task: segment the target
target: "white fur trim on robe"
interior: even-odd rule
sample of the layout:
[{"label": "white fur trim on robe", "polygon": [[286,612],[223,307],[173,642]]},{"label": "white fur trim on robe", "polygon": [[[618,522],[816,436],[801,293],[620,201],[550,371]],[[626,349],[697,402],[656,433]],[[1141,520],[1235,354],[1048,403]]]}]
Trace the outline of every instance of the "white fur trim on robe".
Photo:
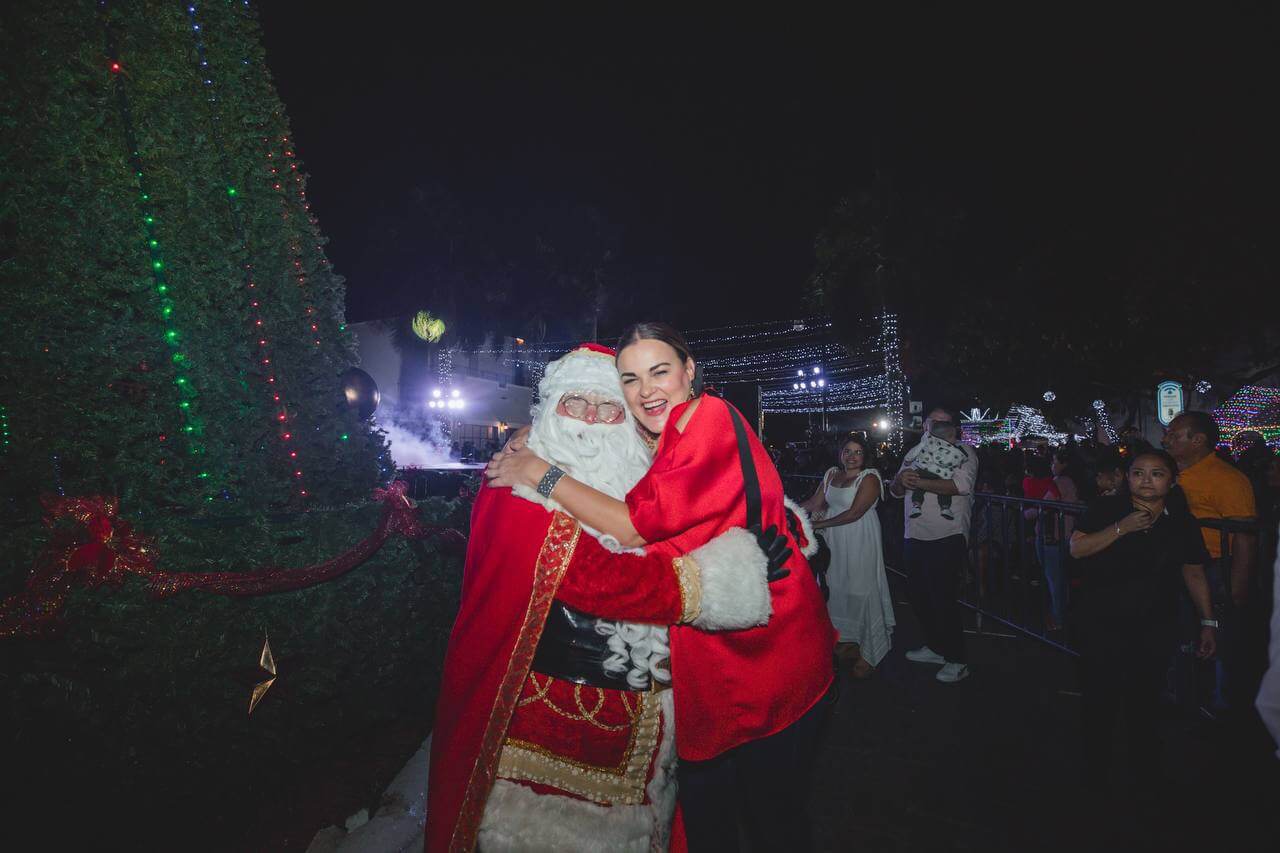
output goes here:
[{"label": "white fur trim on robe", "polygon": [[801,550],[802,555],[807,558],[816,554],[819,549],[819,544],[808,512],[795,502],[784,496],[784,502],[785,508],[794,512],[800,523],[807,544]]},{"label": "white fur trim on robe", "polygon": [[648,804],[606,806],[562,795],[537,793],[527,785],[500,778],[496,780],[486,803],[478,838],[478,849],[490,853],[558,853],[565,850],[586,853],[609,853],[616,850],[643,853],[668,850],[676,799],[673,694],[668,690],[660,694],[663,729],[653,776],[646,789]]},{"label": "white fur trim on robe", "polygon": [[759,547],[754,535],[742,528],[731,528],[713,540],[690,553],[700,570],[701,604],[699,614],[690,624],[704,630],[739,630],[767,624],[772,612],[770,592],[766,575],[768,566],[766,557]]}]

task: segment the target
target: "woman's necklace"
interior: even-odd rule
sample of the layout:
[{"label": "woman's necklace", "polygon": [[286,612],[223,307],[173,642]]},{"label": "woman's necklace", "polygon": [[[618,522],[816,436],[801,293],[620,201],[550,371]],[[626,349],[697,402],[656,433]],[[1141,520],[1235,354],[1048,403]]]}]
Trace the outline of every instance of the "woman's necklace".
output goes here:
[{"label": "woman's necklace", "polygon": [[637,431],[641,439],[651,454],[655,453],[659,440],[660,436],[651,433],[646,429],[637,425]]}]

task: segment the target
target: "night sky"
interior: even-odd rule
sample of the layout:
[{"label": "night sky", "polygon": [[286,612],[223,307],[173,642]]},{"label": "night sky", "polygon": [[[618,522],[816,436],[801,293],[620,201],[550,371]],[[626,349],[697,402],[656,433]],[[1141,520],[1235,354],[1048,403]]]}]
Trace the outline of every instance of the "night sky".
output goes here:
[{"label": "night sky", "polygon": [[489,237],[497,253],[531,238],[540,210],[593,206],[618,233],[619,257],[645,282],[635,310],[693,327],[803,315],[799,297],[814,264],[813,240],[839,198],[870,184],[878,169],[904,188],[955,205],[972,224],[974,258],[996,272],[1038,251],[1083,270],[1119,263],[1143,242],[1178,231],[1206,242],[1205,252],[1232,254],[1234,243],[1255,246],[1274,222],[1275,17],[1230,20],[1024,17],[795,17],[748,21],[577,6],[534,16],[451,17],[401,13],[400,4],[334,5],[273,0],[260,6],[269,60],[310,174],[310,195],[336,267],[348,279],[348,317],[359,321],[423,308],[420,270],[447,262],[424,232],[441,192],[459,209],[505,224]]}]

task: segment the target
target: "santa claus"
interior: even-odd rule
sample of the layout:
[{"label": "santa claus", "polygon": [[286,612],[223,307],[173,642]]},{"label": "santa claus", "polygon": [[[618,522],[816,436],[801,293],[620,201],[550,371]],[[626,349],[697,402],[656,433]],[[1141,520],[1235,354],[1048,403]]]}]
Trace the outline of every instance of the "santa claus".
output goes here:
[{"label": "santa claus", "polygon": [[[784,538],[734,528],[686,556],[661,543],[631,553],[574,520],[548,498],[553,482],[535,489],[482,487],[474,505],[460,607],[447,650],[432,743],[426,835],[426,850],[666,850],[675,805],[673,721],[666,625],[682,623],[708,630],[737,630],[767,623],[771,610],[769,583],[789,555]],[[612,349],[586,344],[547,366],[527,445],[575,478],[619,499],[645,474],[651,460],[622,397]]]}]

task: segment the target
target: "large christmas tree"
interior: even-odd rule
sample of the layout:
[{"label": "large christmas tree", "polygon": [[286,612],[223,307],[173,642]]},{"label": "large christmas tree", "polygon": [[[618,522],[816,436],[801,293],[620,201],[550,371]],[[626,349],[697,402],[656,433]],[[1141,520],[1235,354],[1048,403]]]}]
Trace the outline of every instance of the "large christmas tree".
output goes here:
[{"label": "large christmas tree", "polygon": [[0,392],[7,410],[6,471],[28,498],[36,488],[115,493],[128,509],[178,505],[193,511],[223,501],[245,509],[329,503],[368,491],[378,477],[382,441],[348,409],[339,407],[339,377],[356,359],[343,316],[343,281],[331,268],[306,198],[306,181],[282,105],[271,83],[252,12],[246,2],[20,2],[7,4],[4,38],[3,287],[0,291],[0,360],[7,375]]},{"label": "large christmas tree", "polygon": [[[321,564],[370,535],[383,511],[368,494],[389,473],[383,436],[342,400],[339,378],[356,360],[343,317],[343,281],[331,270],[305,195],[306,180],[284,110],[266,68],[254,11],[245,0],[207,2],[10,0],[0,28],[0,378],[0,601],[22,591],[31,567],[66,530],[40,524],[42,494],[117,498],[120,518],[153,540],[146,556],[165,572],[237,572]],[[0,800],[25,814],[4,819],[9,838],[40,831],[48,848],[77,833],[128,841],[137,849],[303,849],[316,829],[376,802],[378,794],[429,730],[434,683],[457,593],[457,558],[399,538],[346,576],[304,590],[252,598],[227,598],[196,590],[157,602],[133,574],[115,591],[74,587],[52,632],[0,635],[0,749],[8,769]],[[269,635],[280,675],[250,717],[246,707],[264,637]],[[442,519],[463,509],[455,500],[428,506],[426,516]]]}]

